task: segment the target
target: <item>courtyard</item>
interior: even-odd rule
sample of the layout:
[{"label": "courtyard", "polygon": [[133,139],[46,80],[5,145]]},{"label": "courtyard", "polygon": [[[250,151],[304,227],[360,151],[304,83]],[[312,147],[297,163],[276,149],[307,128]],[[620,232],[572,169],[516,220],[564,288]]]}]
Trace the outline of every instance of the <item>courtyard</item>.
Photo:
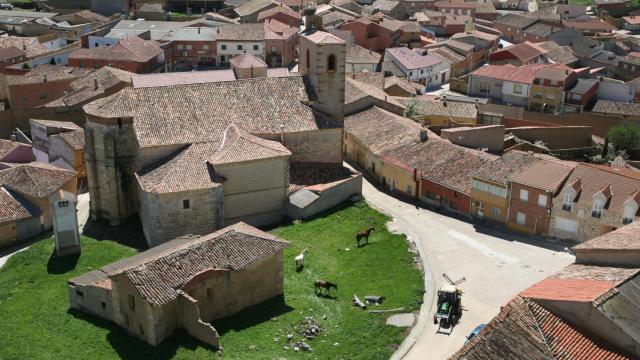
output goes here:
[{"label": "courtyard", "polygon": [[[361,202],[345,204],[310,220],[273,229],[272,233],[293,243],[285,252],[285,295],[244,311],[231,317],[213,323],[221,335],[222,351],[217,351],[195,340],[185,333],[178,333],[157,347],[152,347],[128,335],[121,328],[92,316],[68,310],[67,279],[136,253],[141,236],[123,231],[100,231],[92,224],[85,228],[85,235],[82,239],[82,253],[79,257],[53,258],[53,239],[46,239],[11,257],[0,271],[0,314],[11,314],[11,321],[0,321],[0,344],[5,359],[31,358],[100,359],[120,358],[179,359],[216,357],[235,359],[307,358],[312,359],[385,359],[390,357],[408,333],[408,329],[385,325],[386,318],[396,312],[370,313],[352,305],[352,296],[378,295],[386,298],[380,306],[369,308],[377,310],[402,308],[402,312],[417,312],[421,305],[424,291],[423,273],[416,264],[417,254],[410,249],[405,236],[388,233],[385,225],[390,219]],[[326,296],[314,294],[313,283],[318,278],[338,283],[338,290]],[[314,339],[306,340],[301,333],[301,324],[311,318],[321,331]],[[354,235],[370,226],[375,228],[368,245],[358,247]],[[304,249],[308,249],[301,272],[295,272],[294,258]],[[294,345],[304,340],[313,351],[295,350]]]}]

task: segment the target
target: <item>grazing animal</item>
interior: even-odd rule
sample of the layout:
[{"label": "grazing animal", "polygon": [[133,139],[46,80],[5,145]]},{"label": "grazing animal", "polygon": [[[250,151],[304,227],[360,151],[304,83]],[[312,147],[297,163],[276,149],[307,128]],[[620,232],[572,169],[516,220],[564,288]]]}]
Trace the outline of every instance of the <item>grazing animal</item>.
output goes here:
[{"label": "grazing animal", "polygon": [[337,291],[338,287],[337,284],[324,280],[316,280],[314,284],[314,292],[317,293],[319,289],[324,289],[325,293],[330,294],[330,290],[333,288]]},{"label": "grazing animal", "polygon": [[294,258],[296,267],[296,271],[299,272],[302,270],[304,259],[305,254],[308,250],[306,247],[301,253]]},{"label": "grazing animal", "polygon": [[375,228],[373,227],[371,227],[366,230],[358,233],[356,235],[356,239],[359,247],[361,245],[360,243],[362,239],[364,239],[366,244],[368,244],[368,240],[371,233],[371,232],[375,230]]}]

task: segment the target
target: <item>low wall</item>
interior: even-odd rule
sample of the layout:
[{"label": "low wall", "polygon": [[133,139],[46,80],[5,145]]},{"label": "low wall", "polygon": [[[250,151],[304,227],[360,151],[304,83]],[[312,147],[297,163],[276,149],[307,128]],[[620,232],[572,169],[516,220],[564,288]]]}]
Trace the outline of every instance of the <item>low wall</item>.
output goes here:
[{"label": "low wall", "polygon": [[[288,217],[293,220],[298,219],[302,219],[310,217],[321,212],[337,205],[347,200],[352,196],[361,194],[362,190],[362,174],[352,175],[351,178],[334,185],[328,189],[316,194],[318,197],[306,207],[302,208],[290,203],[290,197],[287,201],[285,207],[285,211]],[[292,197],[295,193],[291,195]]]},{"label": "low wall", "polygon": [[527,126],[529,127],[523,127],[509,128],[505,129],[505,133],[512,133],[519,138],[533,143],[537,141],[541,141],[550,149],[568,149],[592,147],[592,128],[589,126],[573,126],[551,127]]}]

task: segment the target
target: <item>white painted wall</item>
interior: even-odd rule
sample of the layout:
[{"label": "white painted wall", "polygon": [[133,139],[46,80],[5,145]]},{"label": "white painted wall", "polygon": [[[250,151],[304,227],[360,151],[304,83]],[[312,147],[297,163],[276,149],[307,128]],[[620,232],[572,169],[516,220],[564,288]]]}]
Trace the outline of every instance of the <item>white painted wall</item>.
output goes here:
[{"label": "white painted wall", "polygon": [[[245,53],[249,53],[254,55],[264,60],[265,56],[265,47],[264,42],[233,42],[221,41],[217,43],[217,48],[218,62],[222,61],[221,60],[221,56],[225,56],[225,61],[223,62],[228,62],[230,57],[241,54]],[[253,49],[256,44],[257,46],[257,50]],[[238,45],[242,47],[242,49],[238,49]],[[227,47],[223,51],[223,46]]]}]

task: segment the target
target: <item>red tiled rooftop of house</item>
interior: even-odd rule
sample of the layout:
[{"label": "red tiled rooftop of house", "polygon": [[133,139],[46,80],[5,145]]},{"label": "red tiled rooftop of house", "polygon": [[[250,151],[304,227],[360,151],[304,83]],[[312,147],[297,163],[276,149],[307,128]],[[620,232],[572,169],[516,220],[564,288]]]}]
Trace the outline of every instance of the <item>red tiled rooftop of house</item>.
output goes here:
[{"label": "red tiled rooftop of house", "polygon": [[386,49],[386,53],[391,55],[393,57],[403,66],[408,70],[428,67],[443,62],[443,60],[437,57],[428,55],[421,55],[414,51],[405,47],[399,47],[395,48],[390,48]]},{"label": "red tiled rooftop of house", "polygon": [[506,81],[528,84],[532,84],[536,77],[537,72],[548,65],[542,64],[526,65],[521,67],[517,67],[510,64],[505,65],[486,65],[478,69],[471,74],[475,76],[484,77]]},{"label": "red tiled rooftop of house", "polygon": [[640,24],[640,16],[630,15],[632,16],[625,16],[621,18],[627,23],[635,25]]},{"label": "red tiled rooftop of house", "polygon": [[520,295],[528,298],[537,299],[563,301],[590,302],[610,289],[616,284],[616,281],[606,280],[578,279],[569,279],[547,278],[520,293]]},{"label": "red tiled rooftop of house", "polygon": [[535,58],[541,55],[548,53],[549,51],[531,42],[526,41],[519,44],[512,45],[494,52],[490,55],[492,60],[497,57],[505,53],[509,53],[510,54],[524,63],[526,63]]}]

